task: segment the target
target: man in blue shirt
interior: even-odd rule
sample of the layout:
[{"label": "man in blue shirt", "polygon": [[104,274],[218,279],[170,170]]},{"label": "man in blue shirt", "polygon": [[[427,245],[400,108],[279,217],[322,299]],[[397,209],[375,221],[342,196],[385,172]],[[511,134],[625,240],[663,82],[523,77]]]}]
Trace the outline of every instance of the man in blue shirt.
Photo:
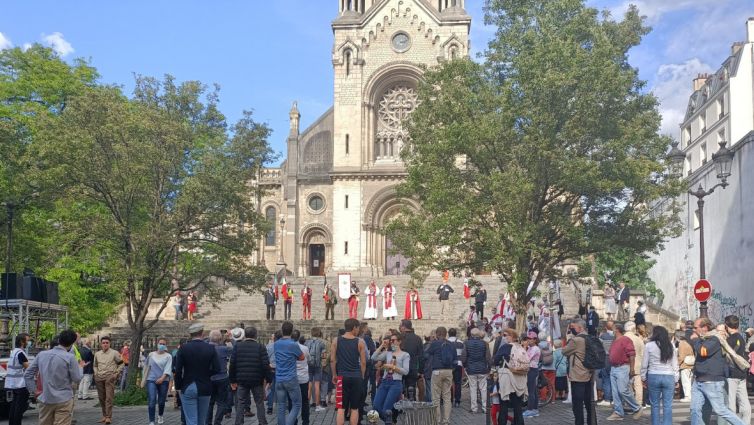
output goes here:
[{"label": "man in blue shirt", "polygon": [[[278,406],[277,414],[278,418],[278,425],[294,425],[301,409],[302,403],[300,388],[298,384],[296,362],[305,359],[304,354],[300,348],[298,342],[291,339],[293,328],[293,324],[287,321],[282,324],[282,338],[274,343],[274,353],[276,366],[275,370],[276,390],[276,399]],[[290,399],[291,405],[291,409],[287,416],[285,407]]]}]

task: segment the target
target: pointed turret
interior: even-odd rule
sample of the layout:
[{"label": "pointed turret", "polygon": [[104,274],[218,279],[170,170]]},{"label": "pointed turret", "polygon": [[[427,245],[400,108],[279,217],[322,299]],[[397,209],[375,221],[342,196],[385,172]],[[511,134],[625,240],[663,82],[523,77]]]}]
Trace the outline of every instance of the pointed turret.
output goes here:
[{"label": "pointed turret", "polygon": [[297,137],[299,134],[299,128],[300,114],[297,107],[297,103],[295,100],[292,105],[291,109],[289,113],[290,121],[290,137]]}]

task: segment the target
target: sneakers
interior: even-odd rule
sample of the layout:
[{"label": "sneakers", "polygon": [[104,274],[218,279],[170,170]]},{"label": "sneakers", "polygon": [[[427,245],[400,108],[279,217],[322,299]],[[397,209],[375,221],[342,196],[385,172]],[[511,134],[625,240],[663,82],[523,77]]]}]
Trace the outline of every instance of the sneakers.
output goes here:
[{"label": "sneakers", "polygon": [[273,414],[273,410],[272,408],[268,408],[266,412],[267,415],[271,415]]},{"label": "sneakers", "polygon": [[537,410],[528,410],[523,413],[523,417],[535,417],[539,416],[539,411]]},{"label": "sneakers", "polygon": [[609,421],[623,421],[624,419],[623,417],[614,412],[606,419]]},{"label": "sneakers", "polygon": [[155,425],[155,422],[149,422],[149,425]]},{"label": "sneakers", "polygon": [[320,405],[315,408],[315,412],[321,412],[327,410],[326,408]]},{"label": "sneakers", "polygon": [[685,403],[690,403],[691,401],[691,399],[689,398],[683,398],[677,401],[680,401],[678,402]]},{"label": "sneakers", "polygon": [[163,416],[159,415],[157,417],[157,424],[164,424],[164,420]]},{"label": "sneakers", "polygon": [[637,411],[633,412],[633,419],[637,419],[641,418],[643,413],[643,409],[640,407]]},{"label": "sneakers", "polygon": [[598,401],[597,406],[609,407],[612,406],[612,402],[605,400],[603,400],[599,402]]}]

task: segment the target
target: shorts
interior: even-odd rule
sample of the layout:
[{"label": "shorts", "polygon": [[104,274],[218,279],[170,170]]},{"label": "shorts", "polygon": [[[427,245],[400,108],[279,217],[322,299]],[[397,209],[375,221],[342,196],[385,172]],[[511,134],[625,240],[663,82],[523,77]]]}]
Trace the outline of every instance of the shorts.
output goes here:
[{"label": "shorts", "polygon": [[318,382],[322,380],[322,369],[321,367],[313,366],[315,367],[310,366],[309,369],[309,381],[312,382]]},{"label": "shorts", "polygon": [[363,393],[364,389],[364,380],[360,378],[345,377],[339,376],[337,377],[336,392],[336,409],[353,410],[361,409],[364,399]]}]

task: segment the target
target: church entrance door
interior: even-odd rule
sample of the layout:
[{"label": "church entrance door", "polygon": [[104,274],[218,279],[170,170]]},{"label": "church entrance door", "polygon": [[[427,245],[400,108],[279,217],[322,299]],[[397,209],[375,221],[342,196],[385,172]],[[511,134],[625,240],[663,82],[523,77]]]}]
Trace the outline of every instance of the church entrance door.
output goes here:
[{"label": "church entrance door", "polygon": [[393,252],[393,244],[391,240],[386,238],[386,246],[385,275],[401,275],[405,273],[405,270],[408,264],[408,258],[399,253]]},{"label": "church entrance door", "polygon": [[325,244],[309,244],[309,275],[314,276],[325,276]]}]

